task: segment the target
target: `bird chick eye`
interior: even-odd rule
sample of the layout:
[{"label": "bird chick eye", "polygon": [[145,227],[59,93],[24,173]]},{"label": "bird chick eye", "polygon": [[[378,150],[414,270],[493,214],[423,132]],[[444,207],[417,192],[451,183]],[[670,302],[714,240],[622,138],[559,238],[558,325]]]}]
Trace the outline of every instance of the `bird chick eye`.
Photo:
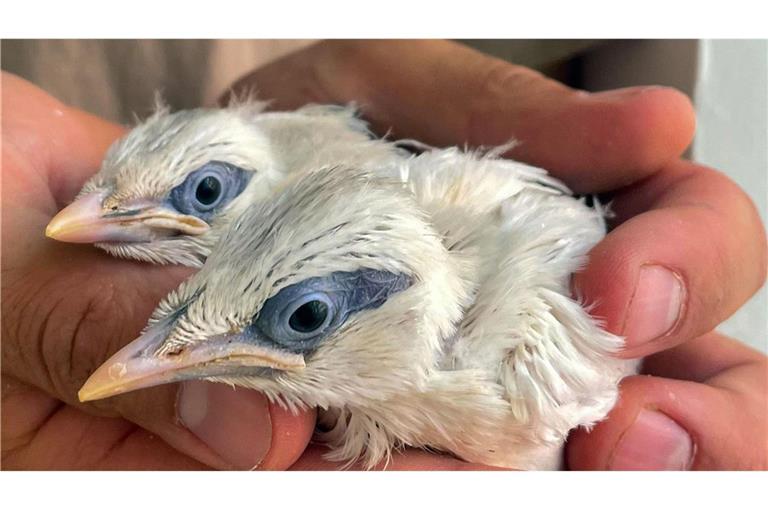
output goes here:
[{"label": "bird chick eye", "polygon": [[284,288],[266,301],[248,329],[256,343],[267,340],[284,349],[299,353],[308,353],[329,334],[344,323],[351,314],[364,310],[378,308],[387,301],[389,297],[409,287],[412,279],[405,275],[370,269],[361,269],[353,272],[335,272],[327,276],[311,278]]},{"label": "bird chick eye", "polygon": [[314,333],[322,328],[330,317],[329,312],[330,309],[328,304],[320,300],[315,299],[304,302],[295,309],[289,318],[289,326],[292,330],[303,334]]},{"label": "bird chick eye", "polygon": [[205,176],[199,183],[196,188],[195,197],[197,201],[202,208],[213,208],[221,197],[222,187],[221,182],[214,176]]},{"label": "bird chick eye", "polygon": [[263,338],[265,336],[277,344],[291,350],[303,351],[313,346],[315,340],[328,333],[342,318],[338,318],[338,313],[344,309],[344,296],[336,291],[318,291],[318,281],[307,286],[298,286],[288,287],[266,302],[254,324]]},{"label": "bird chick eye", "polygon": [[188,175],[184,182],[172,190],[169,196],[169,201],[174,208],[182,213],[196,216],[204,220],[209,221],[216,211],[226,206],[243,191],[252,173],[227,163],[216,161],[211,161]]},{"label": "bird chick eye", "polygon": [[[329,327],[336,309],[334,298],[323,292],[316,292],[303,295],[289,303],[278,313],[275,334],[281,333],[282,338],[294,341],[308,339],[323,334],[324,330]],[[338,302],[340,297],[335,297]]]}]

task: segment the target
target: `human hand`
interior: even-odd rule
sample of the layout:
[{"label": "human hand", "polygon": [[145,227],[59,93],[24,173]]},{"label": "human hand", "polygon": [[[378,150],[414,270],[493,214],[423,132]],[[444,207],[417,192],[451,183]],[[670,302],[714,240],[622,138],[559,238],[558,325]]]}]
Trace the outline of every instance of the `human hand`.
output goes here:
[{"label": "human hand", "polygon": [[[262,458],[261,467],[276,468],[289,466],[310,439],[312,416],[296,418],[266,404],[259,394],[202,383],[188,383],[178,401],[176,385],[135,393],[86,407],[76,403],[74,391],[96,365],[135,335],[158,299],[185,275],[185,271],[111,260],[90,248],[52,247],[50,242],[35,238],[53,212],[72,197],[84,179],[95,170],[104,147],[118,133],[115,128],[44,99],[32,98],[31,103],[49,104],[49,111],[7,113],[4,123],[21,129],[15,144],[28,152],[14,196],[26,197],[24,176],[35,171],[49,187],[42,202],[27,200],[23,204],[49,204],[35,216],[37,224],[16,223],[4,209],[4,238],[14,231],[33,253],[21,252],[11,265],[3,254],[3,276],[21,276],[3,282],[3,375],[17,370],[21,377],[6,378],[3,392],[4,464],[26,467],[206,467],[249,467]],[[277,107],[294,107],[309,101],[360,102],[379,128],[394,126],[399,136],[413,136],[435,144],[500,143],[512,136],[524,142],[511,156],[549,168],[579,191],[603,191],[659,174],[657,170],[680,153],[689,141],[693,121],[688,101],[676,93],[663,89],[583,96],[525,70],[498,63],[451,43],[324,43],[270,65],[255,74],[262,96],[278,98]],[[730,303],[718,303],[715,313],[726,316],[748,296],[762,272],[749,265],[741,269],[753,281],[730,281]],[[429,468],[470,466],[416,452],[399,457],[391,467]],[[85,272],[91,281],[96,274],[104,285],[85,290],[83,303],[69,304],[80,297],[62,295],[61,270],[74,270],[65,283],[80,283]],[[94,434],[83,453],[73,451],[66,435],[91,424]],[[58,122],[59,133],[46,124],[55,109],[71,114],[82,126]],[[618,258],[613,271],[631,282],[637,271],[629,260]],[[44,261],[45,279],[19,282],[35,261]],[[319,467],[319,449],[310,449],[296,467]],[[119,327],[119,335],[106,341],[99,330],[100,320]],[[725,180],[731,192],[730,202],[749,207],[739,190]],[[101,305],[102,288],[113,291],[117,304]],[[747,235],[763,236],[758,222],[743,227]],[[18,315],[16,342],[7,328],[13,313]],[[729,240],[719,239],[731,257],[739,256]],[[66,132],[65,147],[47,148]],[[49,426],[63,412],[70,424]],[[108,424],[90,414],[118,415]],[[11,158],[4,156],[5,177],[11,177]],[[762,246],[744,252],[763,257]],[[50,457],[51,447],[71,451]],[[60,329],[51,335],[46,316]],[[677,338],[664,337],[669,344],[685,339],[684,333]],[[616,258],[617,250],[608,248],[606,259]],[[699,198],[684,194],[677,204]],[[74,309],[66,316],[59,301]],[[620,293],[607,304],[622,304]],[[613,283],[606,281],[603,292],[613,290]],[[648,230],[641,225],[627,236]],[[178,422],[185,414],[189,430]],[[699,266],[681,268],[694,274]],[[424,116],[424,105],[430,105],[430,116]],[[688,330],[703,327],[694,320]],[[36,285],[41,293],[28,297]],[[396,64],[403,73],[390,73]],[[619,310],[614,321],[622,325]],[[729,258],[716,267],[726,268]]]},{"label": "human hand", "polygon": [[[695,119],[689,99],[671,88],[639,87],[593,94],[573,90],[532,71],[491,58],[457,44],[443,41],[372,42],[332,41],[312,46],[249,74],[233,86],[234,91],[255,88],[263,98],[275,99],[272,109],[292,109],[308,102],[341,103],[356,101],[379,134],[391,129],[394,137],[414,138],[436,145],[499,145],[515,138],[519,143],[507,156],[546,168],[578,193],[610,193],[616,214],[610,234],[592,250],[588,266],[573,279],[576,294],[585,298],[610,331],[627,337],[623,358],[648,357],[642,371],[658,377],[636,376],[623,381],[621,401],[610,416],[589,434],[576,432],[568,444],[568,464],[575,469],[691,467],[713,469],[767,467],[766,357],[711,330],[739,308],[764,283],[766,268],[765,231],[750,200],[730,179],[716,171],[678,158],[693,138]],[[640,410],[661,411],[667,416],[637,415]],[[626,439],[620,456],[614,449],[620,438]],[[637,417],[637,429],[628,430]]]}]

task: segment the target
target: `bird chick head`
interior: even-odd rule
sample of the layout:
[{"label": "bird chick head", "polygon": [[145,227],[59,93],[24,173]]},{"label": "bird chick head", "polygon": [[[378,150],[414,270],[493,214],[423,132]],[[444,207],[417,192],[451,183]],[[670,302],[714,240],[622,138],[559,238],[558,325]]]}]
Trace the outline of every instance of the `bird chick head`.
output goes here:
[{"label": "bird chick head", "polygon": [[188,379],[205,379],[256,388],[291,406],[342,406],[390,397],[425,382],[429,372],[439,365],[443,340],[451,337],[467,297],[467,285],[460,277],[461,261],[448,251],[404,185],[363,172],[335,168],[318,170],[292,178],[271,200],[254,204],[233,223],[200,271],[160,303],[143,335],[120,351],[95,372],[80,391],[80,400],[92,400],[162,383]]},{"label": "bird chick head", "polygon": [[109,150],[98,173],[87,182],[74,202],[57,214],[47,226],[46,235],[65,242],[93,243],[115,255],[160,263],[177,263],[199,266],[218,235],[217,228],[226,224],[224,219],[239,214],[247,202],[237,200],[241,196],[258,194],[263,186],[278,175],[266,138],[250,121],[263,105],[255,103],[243,103],[224,109],[198,109],[170,113],[163,108],[115,142]]}]

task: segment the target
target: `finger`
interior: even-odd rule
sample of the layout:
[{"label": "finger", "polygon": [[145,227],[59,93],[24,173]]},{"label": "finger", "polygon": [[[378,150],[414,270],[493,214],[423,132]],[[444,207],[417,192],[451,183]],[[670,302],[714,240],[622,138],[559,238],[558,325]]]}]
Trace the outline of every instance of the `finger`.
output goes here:
[{"label": "finger", "polygon": [[423,40],[419,41],[332,41],[322,43],[283,58],[244,77],[235,84],[233,90],[256,89],[261,97],[274,100],[273,109],[292,109],[309,102],[357,103],[381,134],[391,129],[394,136],[416,138],[435,145],[498,145],[514,139],[520,143],[508,155],[550,170],[578,192],[608,190],[631,183],[654,172],[664,163],[680,155],[692,139],[695,120],[691,103],[684,95],[670,88],[644,87],[592,94],[574,90],[529,69],[487,56],[457,43]]},{"label": "finger", "polygon": [[[381,463],[373,469],[379,470],[400,471],[422,471],[427,470],[450,471],[469,471],[500,470],[500,468],[465,462],[450,456],[431,453],[416,449],[408,449],[401,452],[394,453],[389,463]],[[347,468],[344,463],[330,461],[324,458],[327,448],[317,444],[310,444],[302,456],[290,469],[296,471],[327,471],[343,469],[358,470],[364,469],[362,465],[356,464]]]},{"label": "finger", "polygon": [[588,302],[596,304],[592,312],[596,317],[604,319],[608,330],[626,337],[625,357],[640,357],[660,351],[710,331],[737,310],[766,280],[766,244],[765,231],[755,208],[746,194],[722,174],[694,163],[680,161],[669,165],[642,184],[617,195],[613,203],[621,221],[627,218],[590,252],[588,266],[574,277],[574,290]]},{"label": "finger", "polygon": [[313,433],[316,419],[314,409],[296,415],[274,404],[270,404],[262,394],[251,390],[197,381],[190,381],[182,385],[177,402],[177,411],[180,422],[229,464],[238,469],[285,469],[293,465],[305,449]]},{"label": "finger", "polygon": [[695,373],[705,374],[721,364],[714,360],[723,355],[732,363],[700,383],[660,377],[638,376],[627,378],[622,382],[620,400],[607,419],[599,423],[590,433],[580,429],[572,435],[567,445],[567,459],[571,469],[718,469],[722,470],[761,469],[768,467],[768,414],[765,402],[768,371],[765,357],[722,335],[712,334],[677,350],[675,357],[685,356]]},{"label": "finger", "polygon": [[20,170],[36,175],[45,180],[58,208],[69,202],[79,190],[84,182],[98,170],[105,151],[112,142],[125,131],[122,127],[98,118],[87,113],[67,106],[32,84],[5,71],[2,75],[4,112],[3,123],[3,143],[13,148],[13,152],[23,154],[32,165]]},{"label": "finger", "polygon": [[41,392],[4,375],[3,379],[2,452],[3,469],[50,470],[169,470],[206,469],[204,465],[172,449],[159,438],[129,422],[119,418],[94,417],[62,403]]},{"label": "finger", "polygon": [[[643,361],[641,373],[649,375],[681,380],[712,383],[716,381],[717,375],[745,363],[759,363],[765,356],[756,350],[744,344],[735,341],[719,333],[713,331],[693,340],[664,351],[646,357]],[[747,387],[741,391],[749,391],[750,382],[744,382]]]},{"label": "finger", "polygon": [[[167,386],[88,406],[78,403],[76,393],[91,372],[116,351],[137,336],[157,302],[189,274],[189,270],[171,267],[157,267],[113,259],[89,247],[77,247],[50,241],[43,236],[45,225],[57,207],[55,187],[61,196],[73,195],[85,177],[94,171],[102,155],[91,146],[91,136],[97,137],[105,123],[71,109],[64,110],[60,104],[26,82],[12,78],[4,80],[3,103],[14,107],[4,109],[3,152],[3,204],[2,359],[4,373],[88,413],[125,418],[159,436],[177,450],[211,467],[244,468],[274,464],[288,466],[298,456],[299,446],[308,442],[314,420],[313,411],[294,416],[269,407],[262,395],[243,390],[233,397],[219,386],[208,385],[180,395],[179,386]],[[213,425],[213,415],[231,420]],[[58,129],[50,129],[47,120],[62,118],[52,122]],[[101,153],[108,142],[102,140]],[[178,408],[183,403],[186,416]]]}]

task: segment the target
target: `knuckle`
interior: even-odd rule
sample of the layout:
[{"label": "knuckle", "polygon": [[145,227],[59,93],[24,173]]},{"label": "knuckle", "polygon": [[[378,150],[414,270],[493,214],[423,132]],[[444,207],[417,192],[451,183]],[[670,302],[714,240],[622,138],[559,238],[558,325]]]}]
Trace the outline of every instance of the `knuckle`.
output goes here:
[{"label": "knuckle", "polygon": [[[40,288],[32,285],[26,286],[14,283],[3,287],[2,308],[2,364],[4,373],[8,373],[24,381],[45,389],[50,389],[50,380],[46,372],[41,371],[42,361],[39,348],[40,326],[46,322],[47,314],[47,305],[36,299]],[[28,276],[22,276],[18,281],[25,282]]]},{"label": "knuckle", "polygon": [[[127,315],[125,301],[117,300],[113,285],[106,279],[94,279],[85,284],[77,283],[74,279],[63,286],[47,287],[45,283],[38,289],[25,286],[20,294],[8,297],[14,305],[7,306],[11,317],[6,317],[4,324],[15,326],[13,332],[4,332],[3,359],[11,361],[16,374],[22,380],[38,387],[68,402],[76,402],[76,393],[80,386],[95,368],[113,352],[121,337],[119,320]],[[58,290],[41,298],[41,290]]]},{"label": "knuckle", "polygon": [[66,399],[76,399],[77,390],[92,372],[115,350],[118,337],[114,331],[121,322],[116,322],[122,315],[123,304],[116,297],[113,284],[108,281],[102,281],[88,287],[81,300],[71,308],[62,308],[47,326],[42,335],[41,342],[44,365],[50,375],[56,393]]},{"label": "knuckle", "polygon": [[501,60],[492,58],[487,61],[485,72],[479,75],[478,79],[480,92],[497,101],[508,98],[510,94],[519,91],[528,91],[535,90],[534,86],[538,86],[541,82],[546,80],[544,76],[533,70],[513,65]]},{"label": "knuckle", "polygon": [[735,282],[748,283],[743,292],[750,296],[765,283],[768,258],[768,245],[766,241],[766,232],[756,206],[748,193],[730,178],[722,173],[715,171],[718,191],[723,202],[721,207],[723,215],[727,220],[723,230],[727,237],[723,236],[720,264],[725,268],[739,272],[742,276]]},{"label": "knuckle", "polygon": [[[728,176],[716,170],[704,166],[682,165],[672,186],[677,192],[674,206],[690,208],[689,242],[697,244],[707,267],[702,264],[690,278],[695,286],[708,292],[695,294],[691,299],[710,314],[714,313],[729,314],[757,290],[765,282],[768,257],[765,230],[756,207],[747,193]],[[681,196],[688,198],[684,202],[676,198]],[[716,314],[712,320],[723,320]]]},{"label": "knuckle", "polygon": [[565,94],[569,89],[545,77],[537,71],[511,64],[499,59],[486,57],[482,62],[478,62],[475,73],[466,96],[468,100],[467,115],[465,122],[465,139],[471,144],[499,144],[508,142],[515,135],[510,129],[516,121],[500,114],[514,110],[518,116],[524,116],[526,109],[547,101],[552,97],[553,90],[557,89]]}]

